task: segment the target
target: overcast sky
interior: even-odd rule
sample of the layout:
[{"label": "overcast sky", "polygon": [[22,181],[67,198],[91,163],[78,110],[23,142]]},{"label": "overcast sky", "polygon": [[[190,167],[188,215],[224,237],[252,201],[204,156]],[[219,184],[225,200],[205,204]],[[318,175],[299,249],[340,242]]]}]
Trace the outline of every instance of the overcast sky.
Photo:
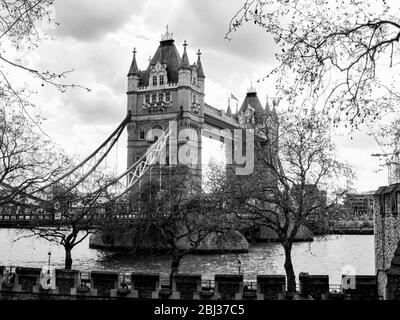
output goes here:
[{"label": "overcast sky", "polygon": [[[181,54],[183,41],[187,40],[190,63],[195,62],[197,49],[201,49],[203,66],[206,74],[206,102],[221,109],[227,109],[227,97],[232,93],[242,102],[252,82],[256,86],[260,100],[265,105],[267,95],[271,95],[272,83],[255,83],[275,65],[275,47],[273,42],[263,31],[251,24],[246,25],[235,34],[231,43],[223,39],[230,19],[241,6],[242,0],[208,0],[196,1],[190,0],[150,1],[128,0],[57,0],[55,4],[56,20],[60,26],[48,27],[47,33],[55,39],[41,43],[39,49],[24,57],[30,65],[43,69],[57,72],[74,69],[67,79],[93,89],[90,93],[78,89],[62,94],[51,88],[38,86],[39,93],[35,99],[39,109],[47,119],[44,126],[46,132],[70,154],[86,155],[102,142],[126,115],[126,77],[132,58],[132,50],[136,46],[139,68],[146,69],[149,57],[154,54],[167,24],[174,34],[177,47]],[[373,138],[364,133],[353,135],[353,141],[348,134],[336,137],[340,155],[352,164],[358,176],[355,186],[361,191],[371,190],[387,183],[387,171],[376,173],[380,163],[370,155],[381,151]],[[125,166],[126,140],[119,143],[118,160],[120,166]],[[219,151],[219,145],[207,142],[206,160]]]}]

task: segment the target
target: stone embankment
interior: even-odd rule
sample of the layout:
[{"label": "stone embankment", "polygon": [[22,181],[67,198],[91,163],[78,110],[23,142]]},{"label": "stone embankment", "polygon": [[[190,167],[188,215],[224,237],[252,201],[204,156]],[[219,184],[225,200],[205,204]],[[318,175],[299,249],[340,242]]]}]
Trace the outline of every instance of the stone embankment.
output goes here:
[{"label": "stone embankment", "polygon": [[336,222],[331,225],[329,229],[329,233],[331,234],[344,235],[373,235],[374,233],[374,221],[372,220],[353,220],[349,221],[344,221]]},{"label": "stone embankment", "polygon": [[332,300],[374,300],[379,299],[377,292],[377,280],[375,276],[356,276],[353,280],[343,275],[343,285],[337,287],[330,284],[328,276],[314,275],[303,273],[299,274],[299,291],[293,295],[286,292],[286,277],[282,275],[258,275],[256,281],[244,281],[244,274],[228,275],[215,275],[214,279],[210,280],[203,279],[200,274],[176,274],[172,280],[172,285],[163,285],[160,274],[134,273],[128,275],[121,275],[115,272],[81,272],[77,270],[60,270],[51,268],[49,273],[46,269],[26,268],[10,268],[0,267],[0,300],[111,300],[135,299],[210,300]]}]

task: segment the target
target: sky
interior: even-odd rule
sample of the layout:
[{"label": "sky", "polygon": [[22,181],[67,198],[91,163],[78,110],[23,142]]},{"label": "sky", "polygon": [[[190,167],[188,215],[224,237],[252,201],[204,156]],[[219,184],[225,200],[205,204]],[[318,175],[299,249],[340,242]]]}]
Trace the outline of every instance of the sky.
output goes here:
[{"label": "sky", "polygon": [[[203,66],[206,76],[206,102],[220,109],[226,110],[230,93],[234,95],[242,102],[250,85],[256,86],[262,105],[271,94],[273,83],[265,82],[257,84],[257,79],[261,78],[276,65],[275,54],[277,50],[272,39],[263,31],[252,24],[245,25],[234,35],[232,42],[224,39],[230,19],[240,8],[243,0],[208,0],[196,1],[190,0],[150,1],[128,0],[56,0],[55,5],[55,17],[57,24],[44,26],[46,32],[52,39],[41,42],[39,48],[23,56],[22,60],[29,65],[39,69],[60,72],[73,69],[72,73],[68,74],[68,81],[82,85],[91,89],[90,93],[76,88],[63,94],[48,86],[33,88],[39,92],[34,98],[38,109],[47,120],[43,125],[44,131],[70,154],[84,157],[104,141],[125,116],[127,108],[126,103],[127,74],[132,58],[132,50],[136,47],[139,69],[146,69],[149,57],[154,54],[167,25],[174,36],[177,49],[182,55],[184,39],[188,42],[188,51],[190,62],[195,62],[197,49],[201,49]],[[368,191],[387,184],[387,171],[375,172],[380,169],[378,160],[370,155],[381,151],[376,141],[365,132],[351,135],[345,133],[335,137],[338,147],[338,154],[352,165],[358,177],[355,186],[358,191]],[[126,165],[126,136],[114,152],[119,171]],[[219,144],[206,141],[204,158],[208,160],[222,150]]]}]

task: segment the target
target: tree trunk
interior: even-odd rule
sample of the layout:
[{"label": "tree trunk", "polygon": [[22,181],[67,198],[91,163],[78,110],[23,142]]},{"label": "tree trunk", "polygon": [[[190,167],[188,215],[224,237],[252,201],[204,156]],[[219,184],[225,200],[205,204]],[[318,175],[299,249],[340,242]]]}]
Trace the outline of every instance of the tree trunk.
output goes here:
[{"label": "tree trunk", "polygon": [[71,270],[72,268],[72,261],[73,263],[71,252],[72,250],[69,248],[65,247],[65,269],[67,270]]},{"label": "tree trunk", "polygon": [[284,245],[285,257],[285,262],[284,267],[286,272],[288,291],[290,293],[295,293],[296,291],[296,280],[291,256],[292,246],[291,244],[287,244],[289,245]]},{"label": "tree trunk", "polygon": [[170,281],[170,285],[172,290],[172,286],[173,276],[179,272],[180,260],[181,262],[182,257],[179,255],[175,255],[174,253],[171,264]]}]

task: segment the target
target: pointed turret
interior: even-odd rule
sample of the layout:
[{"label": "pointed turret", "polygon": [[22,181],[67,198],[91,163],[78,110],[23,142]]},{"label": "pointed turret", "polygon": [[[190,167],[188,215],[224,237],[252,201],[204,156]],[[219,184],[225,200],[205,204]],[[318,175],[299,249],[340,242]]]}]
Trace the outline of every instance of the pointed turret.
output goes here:
[{"label": "pointed turret", "polygon": [[128,78],[128,92],[132,92],[138,89],[138,88],[140,84],[140,71],[138,68],[136,60],[136,48],[134,48],[133,55],[133,59],[127,76]]},{"label": "pointed turret", "polygon": [[232,111],[230,106],[229,105],[226,113],[226,114],[231,117],[232,115]]},{"label": "pointed turret", "polygon": [[248,90],[246,97],[243,102],[238,115],[238,119],[239,119],[244,116],[249,116],[253,117],[253,121],[256,123],[262,122],[265,117],[265,111],[257,95],[256,89],[252,86]]},{"label": "pointed turret", "polygon": [[188,57],[187,52],[187,48],[186,50],[187,44],[186,40],[185,40],[183,45],[184,47],[184,52],[182,57],[181,62],[179,69],[188,69],[190,70],[191,68]]},{"label": "pointed turret", "polygon": [[175,45],[173,33],[169,31],[168,27],[167,25],[166,33],[162,34],[160,43],[154,55],[149,57],[149,64],[146,70],[140,72],[140,82],[141,86],[146,87],[152,84],[151,83],[150,74],[154,67],[159,63],[167,70],[167,79],[168,83],[178,83],[178,70],[181,63],[181,58],[179,53]]},{"label": "pointed turret", "polygon": [[246,113],[246,112],[249,108],[250,107],[254,110],[256,114],[260,114],[264,113],[264,110],[260,101],[257,95],[256,89],[252,86],[248,90],[245,100],[244,100],[240,109],[240,113]]},{"label": "pointed turret", "polygon": [[137,52],[135,47],[133,53],[133,58],[130,69],[128,74],[128,78],[130,76],[139,76],[140,74],[140,72],[137,65],[136,56],[136,54]]},{"label": "pointed turret", "polygon": [[199,48],[197,55],[198,55],[197,68],[198,77],[201,78],[205,78],[204,70],[203,69],[200,56],[201,56],[202,53],[201,52]]},{"label": "pointed turret", "polygon": [[227,115],[231,117],[232,116],[232,112],[230,102],[230,97],[228,100],[228,108],[226,112],[226,116]]}]

